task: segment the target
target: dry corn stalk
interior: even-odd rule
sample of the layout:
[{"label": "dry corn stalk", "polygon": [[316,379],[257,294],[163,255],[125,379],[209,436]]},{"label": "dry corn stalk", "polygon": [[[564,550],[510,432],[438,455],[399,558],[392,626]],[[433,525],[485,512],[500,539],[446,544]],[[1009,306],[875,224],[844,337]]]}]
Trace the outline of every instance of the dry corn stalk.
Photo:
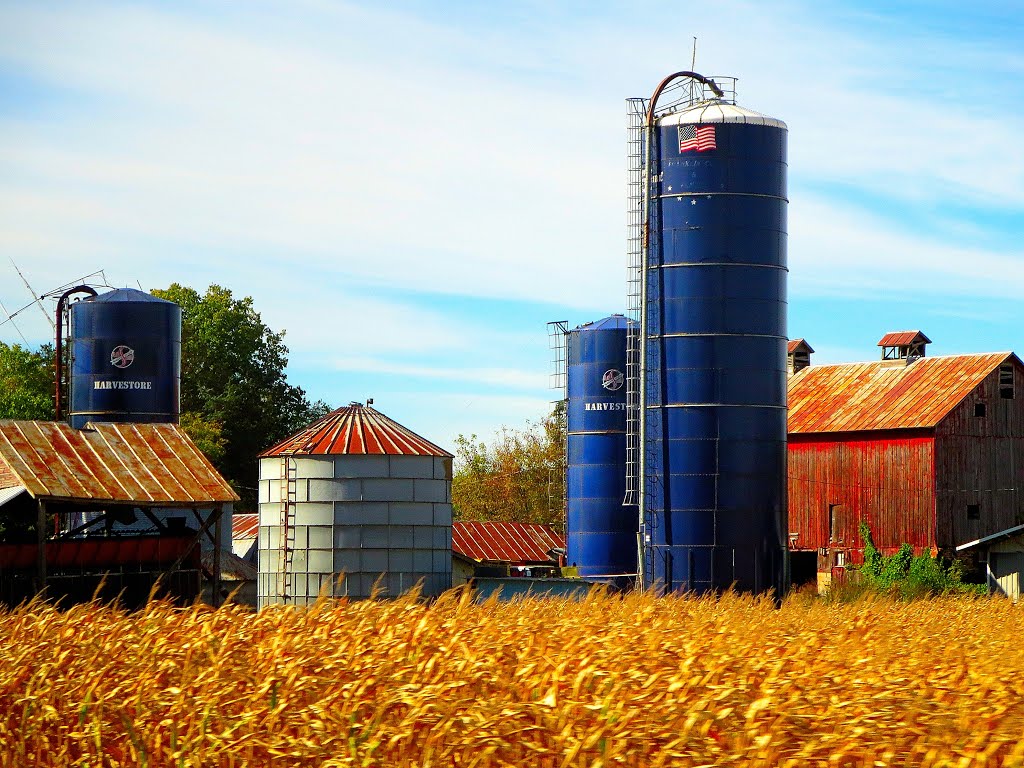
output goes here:
[{"label": "dry corn stalk", "polygon": [[0,615],[0,766],[546,766],[877,765],[1024,766],[1024,609],[1002,600],[944,598],[905,604],[877,599],[842,606],[792,598],[777,609],[767,600],[730,595],[715,599],[592,596],[583,601],[539,599],[480,604],[452,592],[430,607],[408,598],[390,602],[324,603],[308,611],[279,607],[252,613],[238,607],[180,609],[158,602],[134,614],[95,604],[59,611],[37,602]]}]

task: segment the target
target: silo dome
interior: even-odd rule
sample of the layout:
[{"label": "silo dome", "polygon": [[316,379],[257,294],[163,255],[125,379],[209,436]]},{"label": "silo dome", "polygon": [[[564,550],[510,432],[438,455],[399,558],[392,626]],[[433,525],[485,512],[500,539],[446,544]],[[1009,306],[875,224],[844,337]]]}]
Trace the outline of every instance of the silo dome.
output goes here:
[{"label": "silo dome", "polygon": [[451,498],[452,454],[370,407],[354,402],[319,419],[260,455],[260,500],[258,604],[312,604],[322,592],[338,597],[369,598],[376,583],[382,595],[396,596],[421,582],[424,596],[436,596],[451,586]]}]

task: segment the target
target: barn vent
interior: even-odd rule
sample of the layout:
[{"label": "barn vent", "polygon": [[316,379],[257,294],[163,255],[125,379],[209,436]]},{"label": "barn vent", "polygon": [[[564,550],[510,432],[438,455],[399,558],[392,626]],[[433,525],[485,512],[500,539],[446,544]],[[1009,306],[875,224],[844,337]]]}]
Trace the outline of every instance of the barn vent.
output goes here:
[{"label": "barn vent", "polygon": [[789,376],[792,376],[801,370],[811,366],[810,355],[815,351],[804,339],[794,339],[788,342],[787,370]]},{"label": "barn vent", "polygon": [[891,332],[884,335],[877,345],[882,348],[882,360],[905,364],[909,364],[926,355],[926,345],[932,342],[925,334],[918,330]]}]

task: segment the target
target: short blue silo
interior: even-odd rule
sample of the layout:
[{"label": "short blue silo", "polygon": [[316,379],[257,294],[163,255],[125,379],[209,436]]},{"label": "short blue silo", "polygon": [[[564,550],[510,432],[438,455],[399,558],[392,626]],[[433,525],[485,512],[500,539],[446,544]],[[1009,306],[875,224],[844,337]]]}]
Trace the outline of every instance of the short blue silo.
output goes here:
[{"label": "short blue silo", "polygon": [[635,579],[637,559],[638,507],[624,506],[626,461],[626,346],[628,322],[623,315],[613,315],[602,320],[577,327],[567,335],[567,562],[578,567],[581,577],[622,585]]},{"label": "short blue silo", "polygon": [[719,99],[700,103],[657,118],[650,136],[652,157],[643,317],[643,490],[644,586],[701,593],[733,587],[743,591],[784,590],[786,574],[786,498],[787,130],[784,123]]},{"label": "short blue silo", "polygon": [[70,424],[79,430],[89,422],[177,423],[180,411],[181,310],[178,305],[139,290],[127,288],[114,290],[71,305],[71,395]]}]

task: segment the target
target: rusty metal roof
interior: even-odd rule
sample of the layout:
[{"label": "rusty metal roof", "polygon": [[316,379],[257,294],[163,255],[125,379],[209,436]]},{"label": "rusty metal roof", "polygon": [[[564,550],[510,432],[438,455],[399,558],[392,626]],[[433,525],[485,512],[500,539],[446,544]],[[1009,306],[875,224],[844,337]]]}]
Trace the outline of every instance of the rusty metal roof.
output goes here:
[{"label": "rusty metal roof", "polygon": [[919,330],[911,330],[907,331],[890,332],[884,335],[877,345],[878,347],[889,346],[906,346],[918,342],[931,343],[931,340],[923,333]]},{"label": "rusty metal roof", "polygon": [[234,502],[238,496],[177,424],[95,423],[79,431],[62,422],[0,420],[0,462],[34,498],[46,500],[129,503],[139,506],[193,506]]},{"label": "rusty metal roof", "polygon": [[254,539],[258,537],[259,519],[259,514],[240,514],[236,513],[232,515],[232,540],[247,539]]},{"label": "rusty metal roof", "polygon": [[504,522],[452,522],[453,552],[476,562],[506,562],[514,564],[545,563],[556,561],[548,553],[553,547],[565,548],[565,541],[554,529],[547,525]]},{"label": "rusty metal roof", "polygon": [[933,428],[1004,361],[1017,358],[1010,352],[985,354],[922,358],[907,365],[885,361],[814,366],[803,369],[790,378],[788,384],[788,429],[790,434],[921,428]]},{"label": "rusty metal roof", "polygon": [[332,412],[262,453],[261,458],[280,456],[368,454],[435,456],[451,458],[451,454],[374,409],[356,402]]},{"label": "rusty metal roof", "polygon": [[793,339],[788,342],[787,351],[789,353],[793,353],[802,347],[806,349],[807,352],[812,353],[814,352],[813,348],[802,337],[797,339]]}]

